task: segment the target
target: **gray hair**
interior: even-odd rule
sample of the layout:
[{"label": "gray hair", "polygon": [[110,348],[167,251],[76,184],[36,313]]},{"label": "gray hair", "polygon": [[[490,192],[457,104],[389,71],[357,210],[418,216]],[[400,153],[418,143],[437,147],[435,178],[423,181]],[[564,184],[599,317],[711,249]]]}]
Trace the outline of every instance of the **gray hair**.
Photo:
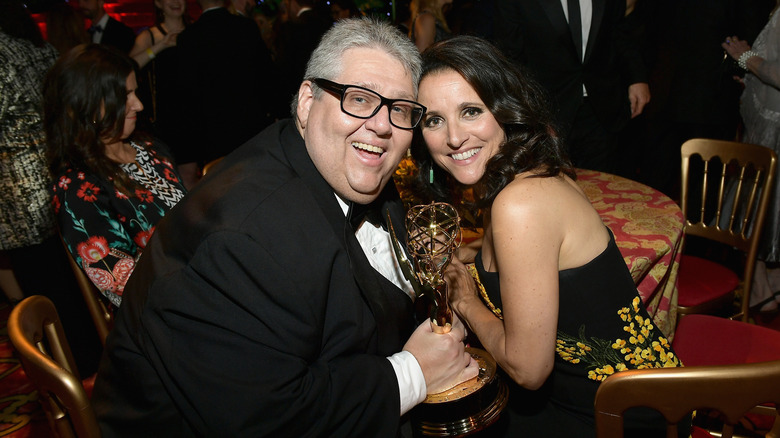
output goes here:
[{"label": "gray hair", "polygon": [[[409,38],[389,23],[365,17],[338,20],[324,35],[319,44],[312,54],[307,64],[304,80],[310,80],[315,78],[332,79],[336,78],[342,71],[342,57],[344,52],[353,48],[369,48],[381,50],[399,61],[412,78],[415,95],[416,95],[421,73],[421,58],[418,50]],[[291,111],[294,119],[296,117],[298,98],[297,92],[292,101]],[[314,86],[313,92],[314,98],[319,98],[323,91]]]}]

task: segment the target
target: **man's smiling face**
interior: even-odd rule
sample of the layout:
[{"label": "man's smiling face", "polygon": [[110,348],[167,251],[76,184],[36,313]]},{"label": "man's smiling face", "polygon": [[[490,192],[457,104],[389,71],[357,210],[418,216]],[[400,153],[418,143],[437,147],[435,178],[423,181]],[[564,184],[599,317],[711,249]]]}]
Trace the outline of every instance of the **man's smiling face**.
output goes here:
[{"label": "man's smiling face", "polygon": [[[309,154],[318,170],[338,195],[344,199],[363,204],[373,201],[391,177],[396,167],[411,144],[412,131],[391,126],[387,106],[383,107],[370,119],[360,119],[346,114],[341,109],[338,95],[323,91],[318,99],[313,97],[313,84],[307,81],[301,85],[297,112],[299,125]],[[326,78],[338,83],[366,87],[390,99],[416,99],[412,78],[400,62],[381,50],[366,48],[353,48],[343,52],[341,73],[335,78]]]}]

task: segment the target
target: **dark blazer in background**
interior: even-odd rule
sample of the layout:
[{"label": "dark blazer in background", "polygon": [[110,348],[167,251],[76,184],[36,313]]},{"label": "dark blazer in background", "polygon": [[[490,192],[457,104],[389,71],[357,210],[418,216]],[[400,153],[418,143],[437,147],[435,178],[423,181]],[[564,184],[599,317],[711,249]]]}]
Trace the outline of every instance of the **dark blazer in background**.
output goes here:
[{"label": "dark blazer in background", "polygon": [[178,93],[179,119],[174,121],[177,134],[175,139],[169,140],[178,164],[195,162],[203,164],[229,153],[259,132],[270,123],[270,103],[275,101],[273,71],[270,54],[263,42],[259,29],[254,20],[231,14],[224,7],[204,12],[196,22],[186,28],[177,38],[180,84]]},{"label": "dark blazer in background", "polygon": [[615,132],[620,130],[630,118],[630,106],[628,98],[628,88],[631,84],[648,81],[647,72],[637,40],[625,19],[625,0],[593,0],[593,10],[592,23],[583,62],[580,62],[560,0],[496,0],[494,37],[496,44],[507,56],[530,69],[536,78],[552,95],[560,122],[565,132],[571,124],[579,107],[583,103],[582,84],[586,87],[589,99],[599,120],[606,128]]},{"label": "dark blazer in background", "polygon": [[135,33],[131,28],[117,20],[109,16],[108,20],[105,27],[102,32],[100,43],[114,47],[128,55],[135,43]]},{"label": "dark blazer in background", "polygon": [[287,101],[290,101],[297,91],[304,77],[306,66],[312,53],[317,46],[323,34],[328,30],[332,23],[329,17],[324,17],[316,9],[310,9],[303,12],[298,16],[282,24],[279,31],[277,47],[277,64],[283,79],[284,94]]},{"label": "dark blazer in background", "polygon": [[[272,436],[395,437],[399,429],[399,385],[387,357],[400,350],[414,327],[411,299],[370,267],[330,187],[318,173],[292,120],[284,120],[270,127],[222,161],[161,221],[126,287],[118,318],[109,339],[92,398],[104,436]],[[403,209],[392,182],[379,199],[384,212],[389,211],[399,235],[403,235]]]}]

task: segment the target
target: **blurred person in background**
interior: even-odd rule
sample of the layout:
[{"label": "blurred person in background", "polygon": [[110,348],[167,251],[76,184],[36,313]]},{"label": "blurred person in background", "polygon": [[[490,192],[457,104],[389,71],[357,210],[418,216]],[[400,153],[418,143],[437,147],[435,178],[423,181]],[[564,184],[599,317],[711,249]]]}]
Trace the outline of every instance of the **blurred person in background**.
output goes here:
[{"label": "blurred person in background", "polygon": [[[49,189],[51,179],[46,163],[47,142],[42,123],[43,116],[41,87],[45,74],[58,56],[56,49],[44,40],[37,25],[19,0],[5,0],[0,3],[0,248],[7,258],[24,295],[40,294],[49,297],[56,306],[82,376],[88,376],[94,373],[100,353],[100,343],[56,229],[54,213],[51,207]],[[13,298],[19,299],[18,290]]]},{"label": "blurred person in background", "polygon": [[421,53],[432,44],[446,39],[452,36],[444,15],[444,8],[452,5],[452,0],[413,0],[410,5],[412,13],[412,19],[409,36],[415,44]]},{"label": "blurred person in background", "polygon": [[330,5],[330,14],[331,18],[334,22],[341,19],[359,17],[363,15],[361,11],[358,9],[353,0],[331,0],[328,2]]},{"label": "blurred person in background", "polygon": [[145,108],[144,113],[138,117],[145,122],[140,127],[150,131],[158,138],[167,144],[171,144],[177,112],[176,96],[178,83],[178,49],[176,45],[178,36],[190,22],[186,9],[186,0],[154,0],[155,24],[138,34],[130,55],[138,64],[140,71],[137,79],[139,87],[138,95]]},{"label": "blurred person in background", "polygon": [[134,44],[135,38],[135,34],[132,29],[109,15],[105,10],[103,0],[78,0],[79,7],[84,16],[90,20],[90,25],[88,32],[93,43],[105,44],[116,48],[125,54],[129,53]]},{"label": "blurred person in background", "polygon": [[315,7],[315,0],[283,0],[284,8],[287,12],[288,19],[280,24],[277,42],[277,56],[276,60],[283,83],[283,98],[285,102],[289,102],[297,90],[302,81],[308,60],[324,33],[330,28],[332,21],[329,15],[320,8]]},{"label": "blurred person in background", "polygon": [[54,4],[46,10],[46,23],[47,41],[55,47],[60,54],[65,53],[77,45],[89,42],[89,37],[84,26],[83,15],[68,3],[63,1]]},{"label": "blurred person in background", "polygon": [[[765,146],[780,154],[780,24],[780,0],[773,10],[769,21],[757,37],[752,47],[744,40],[735,35],[727,37],[721,46],[747,73],[744,78],[744,90],[741,97],[740,110],[744,125],[743,142]],[[776,310],[780,300],[780,177],[775,175],[773,195],[768,207],[756,267],[754,288],[751,297],[751,305],[762,305],[764,310]]]},{"label": "blurred person in background", "polygon": [[251,138],[272,122],[275,116],[290,101],[277,98],[280,85],[268,51],[256,22],[230,13],[222,0],[198,0],[203,11],[196,22],[186,28],[177,38],[178,60],[175,103],[176,110],[175,134],[168,141],[186,187],[191,188],[201,179],[203,165],[226,155]]}]

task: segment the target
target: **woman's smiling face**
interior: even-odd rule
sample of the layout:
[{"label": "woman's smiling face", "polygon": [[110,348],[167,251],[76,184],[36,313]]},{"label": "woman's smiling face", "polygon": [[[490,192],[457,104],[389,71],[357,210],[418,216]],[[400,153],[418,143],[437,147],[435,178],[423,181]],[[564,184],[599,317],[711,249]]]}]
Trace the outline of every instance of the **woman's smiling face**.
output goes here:
[{"label": "woman's smiling face", "polygon": [[428,149],[435,163],[446,170],[460,183],[466,185],[473,185],[482,178],[488,160],[495,155],[505,140],[505,132],[473,88],[460,74],[452,70],[446,70],[426,75],[420,83],[418,101],[428,109],[422,123],[422,133]]}]

